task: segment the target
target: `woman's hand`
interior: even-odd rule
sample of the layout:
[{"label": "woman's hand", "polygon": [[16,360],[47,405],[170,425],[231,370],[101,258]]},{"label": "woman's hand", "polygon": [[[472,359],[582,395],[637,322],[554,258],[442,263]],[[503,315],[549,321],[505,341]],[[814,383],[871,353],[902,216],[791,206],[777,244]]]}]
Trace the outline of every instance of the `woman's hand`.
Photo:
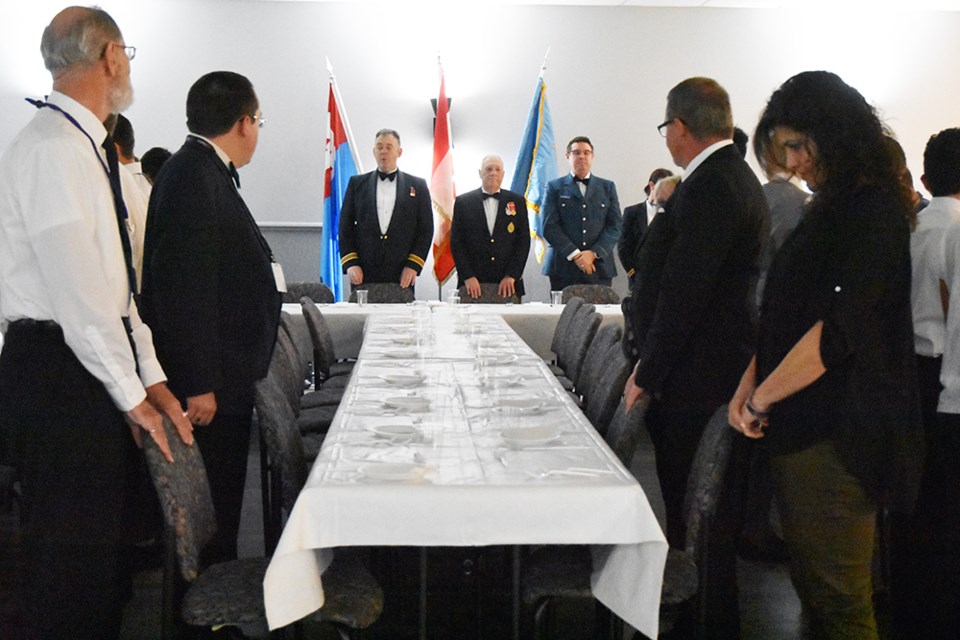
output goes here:
[{"label": "woman's hand", "polygon": [[760,420],[751,413],[746,406],[756,388],[756,359],[753,358],[744,373],[734,395],[731,399],[728,408],[728,420],[731,427],[748,437],[756,439],[764,436],[762,429],[766,426],[766,422]]}]

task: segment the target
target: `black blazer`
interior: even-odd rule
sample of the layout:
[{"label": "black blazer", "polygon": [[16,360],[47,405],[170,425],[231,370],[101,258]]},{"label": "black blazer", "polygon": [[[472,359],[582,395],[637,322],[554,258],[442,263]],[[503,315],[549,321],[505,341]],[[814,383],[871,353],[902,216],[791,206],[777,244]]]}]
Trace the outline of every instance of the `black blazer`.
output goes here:
[{"label": "black blazer", "polygon": [[427,184],[423,179],[398,171],[395,206],[387,232],[381,234],[376,203],[377,172],[373,171],[350,178],[344,198],[339,220],[339,238],[342,268],[344,273],[352,266],[360,266],[363,270],[365,283],[389,282],[399,283],[403,267],[410,267],[420,274],[431,246],[433,233],[433,218],[431,200]]},{"label": "black blazer", "polygon": [[752,355],[756,329],[755,288],[760,247],[769,230],[768,206],[759,182],[732,144],[715,151],[688,177],[682,181],[662,212],[656,216],[641,241],[632,296],[634,343],[640,362],[637,372],[637,384],[652,393],[659,393],[664,403],[708,410],[728,401]]},{"label": "black blazer", "polygon": [[522,277],[529,251],[530,237],[526,206],[523,196],[501,189],[493,235],[488,230],[481,189],[458,195],[455,201],[450,243],[458,278],[458,289],[468,278],[475,277],[482,283],[498,284],[506,275],[516,279],[516,293],[521,297],[524,293]]},{"label": "black blazer", "polygon": [[618,255],[628,277],[632,283],[635,274],[637,251],[642,237],[648,227],[647,218],[647,205],[645,200],[637,204],[626,207],[623,212],[621,234],[617,247]]},{"label": "black blazer", "polygon": [[143,317],[152,330],[158,357],[167,375],[170,388],[181,399],[213,391],[217,395],[218,413],[244,414],[253,407],[253,383],[266,375],[277,333],[281,300],[271,268],[272,254],[257,225],[235,187],[225,165],[207,143],[191,136],[166,164],[151,193],[145,242],[141,304]]}]

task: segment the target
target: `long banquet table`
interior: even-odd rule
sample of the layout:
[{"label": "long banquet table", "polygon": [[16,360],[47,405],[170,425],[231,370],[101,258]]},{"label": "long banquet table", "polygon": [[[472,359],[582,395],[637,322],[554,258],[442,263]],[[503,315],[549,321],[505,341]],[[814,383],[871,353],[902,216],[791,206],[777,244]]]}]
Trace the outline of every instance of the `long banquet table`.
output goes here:
[{"label": "long banquet table", "polygon": [[555,544],[590,544],[594,566],[592,585],[595,596],[630,625],[656,638],[661,581],[668,546],[643,491],[566,394],[541,359],[498,315],[463,309],[411,305],[370,316],[356,369],[321,451],[292,510],[264,579],[265,605],[270,628],[284,627],[323,606],[322,574],[339,546],[465,546]]},{"label": "long banquet table", "polygon": [[[510,327],[541,357],[547,359],[551,358],[551,342],[563,305],[555,306],[538,302],[519,304],[489,304],[461,305],[471,309],[473,313],[498,315],[504,318]],[[371,304],[361,307],[354,303],[341,302],[317,305],[323,313],[333,338],[338,358],[355,358],[359,354],[363,339],[363,328],[368,317],[390,312],[397,304]],[[300,304],[283,304],[284,310],[292,314],[301,331],[299,347],[309,352],[310,347],[309,336],[302,318]],[[601,315],[603,324],[614,323],[622,327],[623,321],[620,305],[595,305]],[[430,303],[431,308],[446,307],[446,303]]]}]

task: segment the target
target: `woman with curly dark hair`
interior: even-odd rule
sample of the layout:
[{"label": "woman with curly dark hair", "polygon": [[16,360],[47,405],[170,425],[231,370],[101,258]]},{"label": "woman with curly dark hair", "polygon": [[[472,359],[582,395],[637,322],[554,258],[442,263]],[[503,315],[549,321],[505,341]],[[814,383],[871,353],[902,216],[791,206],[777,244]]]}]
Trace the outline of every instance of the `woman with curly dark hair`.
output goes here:
[{"label": "woman with curly dark hair", "polygon": [[731,426],[752,438],[766,437],[772,456],[774,483],[791,564],[791,575],[813,636],[848,640],[878,638],[872,602],[871,567],[877,508],[907,506],[915,497],[921,462],[922,443],[910,308],[909,195],[902,186],[877,113],[857,91],[831,72],[804,72],[787,80],[770,98],[753,137],[757,158],[775,158],[805,181],[815,193],[802,220],[773,259],[763,296],[756,355],[745,372],[728,410]]}]

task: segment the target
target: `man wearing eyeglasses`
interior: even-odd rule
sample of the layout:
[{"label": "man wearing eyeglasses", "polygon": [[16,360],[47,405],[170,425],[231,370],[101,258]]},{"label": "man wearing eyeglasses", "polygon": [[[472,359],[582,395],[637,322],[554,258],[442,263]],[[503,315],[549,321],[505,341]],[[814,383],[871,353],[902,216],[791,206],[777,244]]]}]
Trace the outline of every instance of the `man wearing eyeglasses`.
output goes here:
[{"label": "man wearing eyeglasses", "polygon": [[[675,86],[667,96],[666,120],[658,128],[675,163],[684,169],[680,183],[663,210],[651,224],[638,252],[631,318],[624,318],[633,328],[630,348],[636,363],[624,391],[628,409],[643,395],[652,396],[645,420],[656,452],[658,474],[665,503],[668,544],[683,549],[686,533],[683,506],[686,484],[700,436],[713,413],[731,397],[752,355],[755,335],[754,291],[760,247],[769,227],[768,207],[760,183],[733,143],[733,120],[728,94],[716,81],[706,78],[690,78]],[[725,489],[711,535],[711,575],[716,587],[708,596],[707,613],[711,638],[739,638],[730,491]]]},{"label": "man wearing eyeglasses", "polygon": [[609,286],[616,275],[614,252],[621,233],[621,213],[616,188],[612,181],[591,174],[594,151],[592,143],[586,136],[577,136],[567,144],[566,154],[571,170],[568,175],[548,183],[543,212],[543,235],[551,246],[542,271],[550,278],[551,290],[560,290],[571,284],[597,284]]},{"label": "man wearing eyeglasses", "polygon": [[149,437],[172,460],[161,413],[172,419],[185,443],[192,443],[191,427],[165,383],[165,375],[156,357],[149,328],[141,321],[131,295],[136,292],[116,153],[102,121],[131,104],[130,62],[134,49],[126,46],[117,24],[102,10],[70,6],[56,15],[44,31],[40,46],[45,65],[53,77],[53,90],[0,160],[0,327],[5,333],[0,365],[0,459],[16,467],[21,486],[22,586],[14,590],[21,596],[27,629],[5,629],[15,637],[60,638],[115,638],[119,635],[125,576],[120,553],[128,495],[127,480],[139,461],[136,444]]},{"label": "man wearing eyeglasses", "polygon": [[180,150],[167,161],[152,190],[145,241],[142,297],[143,313],[154,332],[158,355],[169,374],[171,389],[184,404],[204,460],[217,518],[218,532],[201,557],[209,564],[236,558],[236,542],[244,487],[255,382],[266,375],[277,332],[283,285],[282,272],[238,190],[240,182],[237,169],[249,163],[255,151],[263,119],[252,83],[242,75],[221,70],[203,76],[190,89],[187,98],[187,125],[190,133]]}]

